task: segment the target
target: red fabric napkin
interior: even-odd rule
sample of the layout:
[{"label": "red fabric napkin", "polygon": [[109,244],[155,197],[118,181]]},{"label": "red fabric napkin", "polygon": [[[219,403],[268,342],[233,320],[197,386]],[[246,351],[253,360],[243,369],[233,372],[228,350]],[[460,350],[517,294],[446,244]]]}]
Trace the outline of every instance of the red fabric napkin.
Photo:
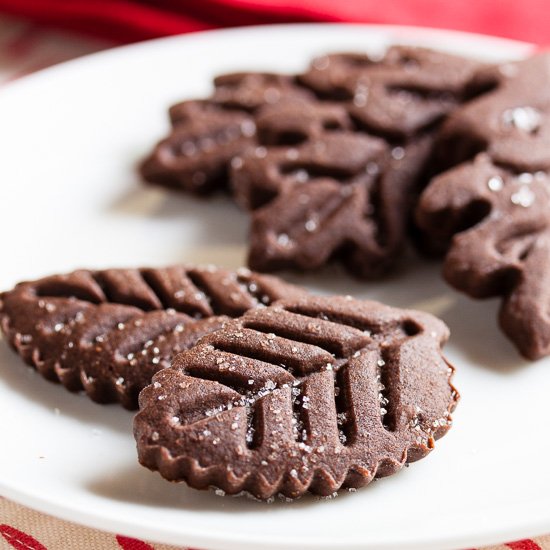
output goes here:
[{"label": "red fabric napkin", "polygon": [[341,1],[329,0],[61,0],[0,0],[0,11],[30,18],[37,22],[95,35],[123,43],[163,36],[228,26],[291,22],[368,22],[448,28],[496,35],[528,41],[543,45],[550,44],[550,6],[547,0],[479,0],[472,2],[465,0],[348,0]]}]

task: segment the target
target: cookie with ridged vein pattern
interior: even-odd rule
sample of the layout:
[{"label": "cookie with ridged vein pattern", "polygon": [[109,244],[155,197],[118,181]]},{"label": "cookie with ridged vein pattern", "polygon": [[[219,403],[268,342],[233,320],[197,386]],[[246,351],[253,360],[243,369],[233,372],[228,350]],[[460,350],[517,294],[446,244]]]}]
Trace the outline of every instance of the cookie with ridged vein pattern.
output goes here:
[{"label": "cookie with ridged vein pattern", "polygon": [[134,428],[140,462],[169,480],[186,482],[199,490],[213,485],[232,495],[244,491],[265,500],[279,493],[295,499],[307,491],[327,496],[342,488],[359,488],[376,478],[394,474],[406,464],[426,456],[436,440],[448,431],[458,395],[451,382],[453,370],[442,356],[441,348],[448,336],[447,326],[429,314],[393,308],[371,301],[361,301],[346,297],[310,297],[281,301],[261,310],[252,310],[199,341],[195,347],[176,356],[172,367],[158,373],[140,395],[140,411],[135,419]]},{"label": "cookie with ridged vein pattern", "polygon": [[[214,189],[228,187],[239,204],[252,211],[251,244],[248,261],[250,267],[262,271],[291,268],[314,270],[333,260],[342,262],[355,275],[362,278],[377,278],[392,268],[401,256],[411,229],[411,211],[425,182],[435,131],[445,117],[478,90],[467,86],[479,62],[427,49],[396,46],[377,58],[356,54],[335,54],[319,58],[302,74],[243,73],[223,75],[215,79],[214,93],[208,99],[183,102],[170,108],[173,132],[156,147],[141,169],[145,180],[197,193],[206,193]],[[316,195],[326,195],[331,208],[319,210]]]},{"label": "cookie with ridged vein pattern", "polygon": [[247,150],[232,161],[231,186],[237,202],[253,211],[250,234],[249,267],[262,271],[295,268],[302,270],[314,270],[333,260],[342,262],[351,273],[361,278],[378,278],[396,265],[410,233],[411,213],[430,170],[429,163],[436,129],[443,119],[477,90],[470,89],[469,80],[481,63],[443,53],[419,48],[392,47],[379,59],[357,54],[334,54],[314,60],[309,70],[297,77],[298,83],[316,93],[316,98],[302,97],[283,98],[276,105],[263,105],[254,113],[257,131],[263,143],[271,146]]},{"label": "cookie with ridged vein pattern", "polygon": [[545,52],[519,62],[509,63],[480,71],[473,80],[476,86],[490,91],[454,112],[443,126],[438,147],[440,163],[453,166],[433,179],[421,196],[416,213],[418,226],[423,230],[426,240],[439,243],[441,249],[447,250],[444,266],[444,277],[451,285],[475,298],[502,297],[499,321],[501,328],[524,356],[532,360],[550,355],[550,171],[550,53]]},{"label": "cookie with ridged vein pattern", "polygon": [[[289,150],[271,150],[260,160],[249,158],[246,164],[246,173],[241,172],[238,181],[250,190],[249,197],[256,203],[272,194],[276,197],[252,212],[248,266],[259,271],[276,271],[282,269],[316,270],[333,261],[341,262],[355,276],[366,279],[381,277],[393,267],[404,247],[411,211],[419,184],[418,180],[430,151],[432,141],[430,136],[424,136],[403,147],[390,151],[382,140],[357,133],[334,131],[312,142],[308,142]],[[289,158],[288,152],[295,153]]]},{"label": "cookie with ridged vein pattern", "polygon": [[471,85],[471,80],[476,71],[485,65],[478,61],[440,51],[408,46],[393,46],[382,56],[373,57],[365,54],[349,53],[338,53],[319,57],[313,61],[308,71],[298,76],[299,82],[316,93],[318,97],[326,100],[337,101],[344,105],[357,125],[375,135],[381,135],[391,140],[407,140],[440,122],[458,106],[482,90]]},{"label": "cookie with ridged vein pattern", "polygon": [[239,316],[251,308],[269,305],[273,300],[305,292],[277,278],[253,273],[246,269],[234,272],[212,267],[173,266],[168,268],[116,269],[98,271],[82,270],[18,284],[15,288],[0,295],[0,324],[8,342],[27,363],[33,366],[48,380],[59,382],[72,391],[84,390],[92,400],[100,403],[119,402],[128,409],[136,409],[138,392],[149,383],[154,373],[168,366],[176,353],[190,347],[201,337],[221,327],[231,317]]},{"label": "cookie with ridged vein pattern", "polygon": [[310,97],[312,93],[295,85],[293,77],[268,73],[237,73],[218,76],[214,81],[215,89],[210,98],[202,100],[188,100],[172,106],[169,111],[172,128],[170,134],[158,143],[152,152],[141,164],[140,171],[144,181],[197,194],[207,194],[215,190],[227,188],[230,161],[247,149],[253,149],[259,144],[254,114],[261,105],[275,105],[283,97]]}]

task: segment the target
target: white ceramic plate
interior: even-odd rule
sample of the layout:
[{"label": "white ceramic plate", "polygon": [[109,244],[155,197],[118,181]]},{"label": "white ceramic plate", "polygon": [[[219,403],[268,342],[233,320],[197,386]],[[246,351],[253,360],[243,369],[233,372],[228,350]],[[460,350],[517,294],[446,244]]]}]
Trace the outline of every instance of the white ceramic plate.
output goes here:
[{"label": "white ceramic plate", "polygon": [[[82,524],[156,541],[212,549],[418,549],[467,547],[550,532],[550,476],[548,472],[550,409],[550,360],[527,365],[495,327],[496,302],[474,302],[449,290],[439,278],[437,265],[414,265],[384,284],[361,284],[335,269],[299,280],[319,290],[379,298],[393,305],[422,308],[439,314],[450,326],[454,335],[446,351],[458,368],[456,383],[464,397],[455,415],[455,426],[428,458],[363,490],[320,503],[313,496],[294,503],[261,504],[242,498],[223,498],[168,483],[138,465],[131,430],[131,414],[115,406],[100,406],[43,380],[0,343],[0,494],[30,506]],[[311,25],[239,29],[165,39],[101,53],[36,74],[10,86],[0,92],[0,225],[2,241],[0,288],[8,288],[17,281],[83,266],[97,267],[166,264],[182,261],[206,261],[234,267],[243,263],[247,220],[225,197],[206,202],[140,185],[132,166],[167,129],[166,108],[176,100],[206,93],[213,75],[237,69],[301,70],[310,56],[332,50],[374,50],[395,42],[429,45],[493,60],[522,57],[531,46],[493,38],[456,33],[392,27]]]}]

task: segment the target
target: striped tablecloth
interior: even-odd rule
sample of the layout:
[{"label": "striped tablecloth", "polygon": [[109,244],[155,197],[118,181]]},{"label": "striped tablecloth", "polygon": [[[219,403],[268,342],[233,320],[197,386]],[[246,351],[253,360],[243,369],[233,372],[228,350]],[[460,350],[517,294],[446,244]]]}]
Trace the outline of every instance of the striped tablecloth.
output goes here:
[{"label": "striped tablecloth", "polygon": [[[37,512],[0,497],[0,549],[37,550],[176,550],[176,547],[141,541],[136,539],[87,528]],[[53,64],[110,47],[110,43],[60,32],[50,31],[25,22],[1,16],[0,21],[0,83],[4,85],[15,79]],[[531,539],[513,542],[491,547],[485,550],[550,550],[550,535]]]}]

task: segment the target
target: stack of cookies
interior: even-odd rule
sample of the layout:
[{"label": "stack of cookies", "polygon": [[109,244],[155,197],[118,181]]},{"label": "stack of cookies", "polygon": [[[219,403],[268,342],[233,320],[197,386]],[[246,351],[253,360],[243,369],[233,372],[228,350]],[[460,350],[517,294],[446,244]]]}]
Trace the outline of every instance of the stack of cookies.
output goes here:
[{"label": "stack of cookies", "polygon": [[162,269],[117,269],[102,271],[80,271],[22,283],[0,297],[0,323],[10,345],[48,380],[60,382],[71,391],[83,390],[98,403],[117,402],[130,409],[141,408],[134,422],[140,462],[171,480],[184,480],[197,489],[213,486],[232,494],[243,491],[266,500],[279,493],[294,498],[308,491],[327,496],[342,487],[359,488],[377,477],[392,474],[408,463],[425,456],[449,427],[458,395],[451,382],[453,372],[440,353],[449,333],[445,325],[429,314],[395,309],[381,304],[344,297],[316,297],[277,278],[248,271],[231,272],[212,267],[179,266]]},{"label": "stack of cookies", "polygon": [[550,288],[546,282],[550,272],[549,209],[550,121],[550,54],[544,52],[524,61],[492,66],[431,50],[398,46],[390,48],[382,58],[373,59],[364,54],[337,54],[316,58],[306,72],[294,76],[258,73],[224,75],[214,80],[215,89],[209,100],[181,102],[170,110],[173,129],[140,167],[144,180],[200,194],[226,187],[239,205],[251,212],[249,266],[262,272],[284,269],[314,270],[329,262],[341,261],[352,274],[361,278],[383,277],[402,260],[404,246],[411,241],[424,253],[446,254],[444,275],[448,283],[474,297],[503,296],[500,325],[524,356],[532,360],[550,354]]},{"label": "stack of cookies", "polygon": [[270,271],[286,268],[313,270],[333,260],[340,261],[356,276],[364,278],[380,277],[398,261],[406,240],[412,211],[426,176],[437,130],[445,116],[478,91],[468,86],[479,63],[429,50],[394,47],[382,59],[374,60],[365,55],[349,54],[331,55],[316,59],[305,73],[294,76],[271,74],[230,74],[215,79],[215,91],[208,100],[182,102],[169,110],[173,128],[169,136],[160,142],[140,169],[146,181],[197,193],[206,193],[217,188],[227,188],[238,203],[251,213],[249,265],[253,270]]},{"label": "stack of cookies", "polygon": [[186,101],[170,108],[171,130],[139,168],[146,182],[201,195],[224,189],[251,215],[248,266],[235,272],[211,266],[174,266],[163,268],[84,270],[23,283],[0,295],[0,324],[9,344],[48,380],[59,382],[71,391],[83,391],[97,403],[117,402],[138,412],[134,425],[140,463],[172,481],[185,481],[194,488],[216,487],[230,494],[245,492],[263,500],[279,494],[295,499],[307,491],[327,496],[342,488],[355,489],[425,456],[449,429],[459,396],[451,381],[454,371],[440,351],[450,335],[446,325],[431,315],[342,296],[319,297],[264,272],[286,269],[315,270],[330,262],[341,262],[352,275],[366,279],[385,276],[402,261],[404,248],[411,244],[424,253],[445,255],[444,275],[450,284],[474,297],[502,296],[501,327],[530,360],[550,354],[550,166],[548,113],[550,109],[550,54],[541,54],[524,61],[493,66],[439,52],[409,47],[391,47],[382,58],[347,53],[317,57],[303,74],[242,73],[219,76],[210,98]]}]

